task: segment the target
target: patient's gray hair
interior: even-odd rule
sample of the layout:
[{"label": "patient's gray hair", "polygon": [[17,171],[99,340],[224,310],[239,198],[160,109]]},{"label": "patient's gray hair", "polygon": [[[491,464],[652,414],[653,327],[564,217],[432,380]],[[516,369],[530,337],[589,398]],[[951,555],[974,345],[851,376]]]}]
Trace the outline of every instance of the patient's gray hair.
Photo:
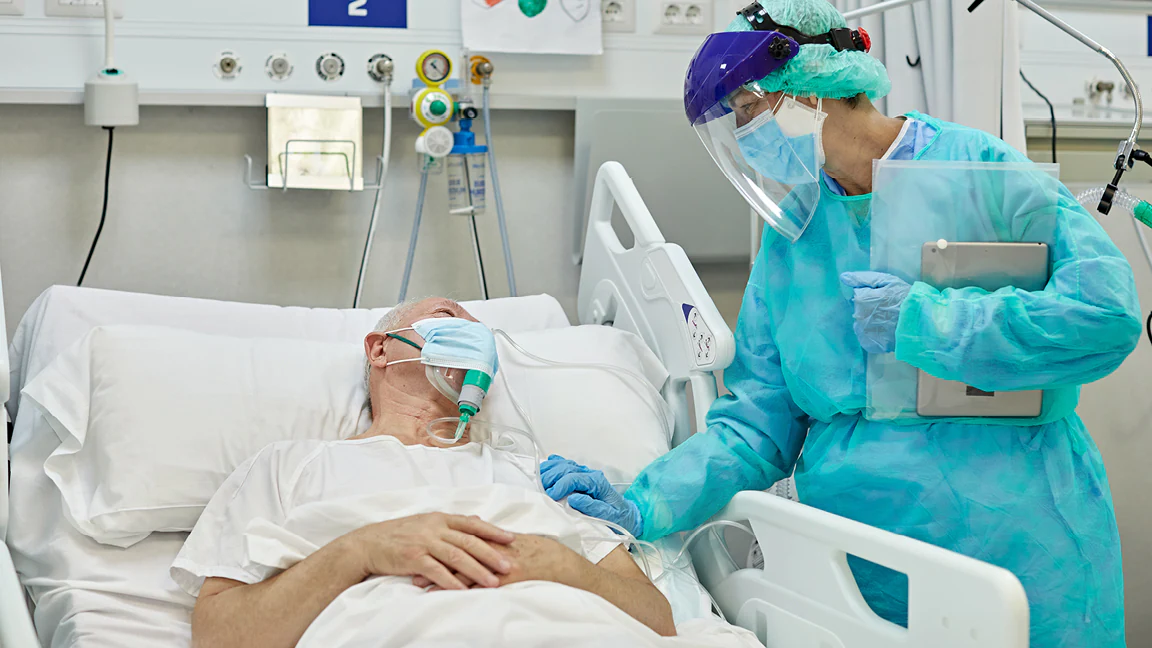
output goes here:
[{"label": "patient's gray hair", "polygon": [[[412,308],[418,303],[428,298],[420,297],[418,298],[411,298],[397,305],[387,312],[378,322],[372,332],[380,332],[391,331],[400,328],[402,323],[407,317]],[[364,369],[364,384],[370,399],[370,378],[371,364],[366,354]]]}]

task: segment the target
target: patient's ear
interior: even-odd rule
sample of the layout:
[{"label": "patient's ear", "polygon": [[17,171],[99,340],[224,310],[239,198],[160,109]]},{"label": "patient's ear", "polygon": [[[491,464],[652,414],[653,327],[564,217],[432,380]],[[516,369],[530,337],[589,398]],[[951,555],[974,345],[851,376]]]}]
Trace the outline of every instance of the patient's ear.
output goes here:
[{"label": "patient's ear", "polygon": [[366,357],[371,365],[379,368],[383,368],[387,361],[387,356],[385,348],[386,335],[381,332],[372,332],[367,335],[364,341]]}]

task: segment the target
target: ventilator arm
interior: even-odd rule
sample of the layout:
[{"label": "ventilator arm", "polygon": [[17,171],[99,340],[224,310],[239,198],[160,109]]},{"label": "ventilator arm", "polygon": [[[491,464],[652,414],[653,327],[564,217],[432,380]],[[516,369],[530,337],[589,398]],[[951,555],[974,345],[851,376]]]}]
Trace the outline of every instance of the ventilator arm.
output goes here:
[{"label": "ventilator arm", "polygon": [[650,540],[700,525],[725,506],[731,497],[741,490],[763,490],[789,475],[800,452],[809,422],[808,417],[794,402],[785,383],[780,356],[770,329],[764,295],[767,266],[762,257],[756,264],[745,294],[737,328],[735,359],[724,375],[725,384],[731,393],[716,400],[707,417],[708,429],[695,435],[649,466],[639,475],[625,496],[639,506],[644,522],[643,538]]},{"label": "ventilator arm", "polygon": [[976,288],[938,290],[922,282],[915,283],[901,310],[896,337],[896,357],[935,376],[965,383],[987,391],[1036,389],[1085,384],[1100,379],[1115,370],[1136,346],[1141,326],[1135,283],[1130,265],[1098,223],[1061,187],[1051,248],[1051,277],[1044,291],[1030,292],[1008,287],[992,293]]}]

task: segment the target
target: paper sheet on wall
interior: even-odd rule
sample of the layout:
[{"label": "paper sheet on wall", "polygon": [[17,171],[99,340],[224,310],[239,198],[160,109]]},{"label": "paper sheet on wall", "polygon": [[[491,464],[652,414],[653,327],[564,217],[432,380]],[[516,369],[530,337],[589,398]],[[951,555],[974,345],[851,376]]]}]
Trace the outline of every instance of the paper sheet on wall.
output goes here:
[{"label": "paper sheet on wall", "polygon": [[600,0],[461,0],[463,43],[466,48],[480,52],[594,55],[602,54],[602,26],[599,9]]}]

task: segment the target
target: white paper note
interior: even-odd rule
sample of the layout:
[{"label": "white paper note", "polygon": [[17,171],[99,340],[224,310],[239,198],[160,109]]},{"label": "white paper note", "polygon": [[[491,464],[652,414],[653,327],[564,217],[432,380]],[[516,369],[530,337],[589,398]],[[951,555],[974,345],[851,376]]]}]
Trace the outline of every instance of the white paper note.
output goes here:
[{"label": "white paper note", "polygon": [[518,53],[594,55],[603,54],[600,0],[461,0],[461,9],[464,46],[472,51]]}]

